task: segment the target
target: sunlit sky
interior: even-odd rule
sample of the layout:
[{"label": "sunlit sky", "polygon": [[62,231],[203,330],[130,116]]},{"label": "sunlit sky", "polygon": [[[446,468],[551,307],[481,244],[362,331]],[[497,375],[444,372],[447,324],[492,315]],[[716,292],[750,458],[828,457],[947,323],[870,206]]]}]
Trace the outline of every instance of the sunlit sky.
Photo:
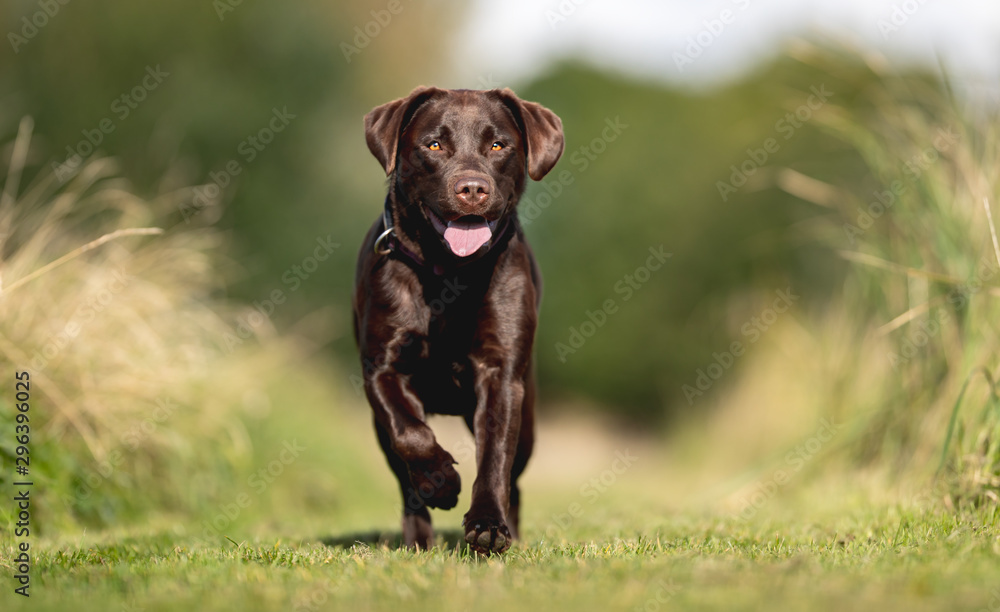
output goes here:
[{"label": "sunlit sky", "polygon": [[[564,56],[584,56],[591,62],[634,74],[692,86],[709,86],[737,78],[775,53],[789,38],[822,31],[865,48],[878,50],[899,65],[916,62],[936,66],[940,61],[965,82],[993,89],[1000,80],[1000,1],[992,0],[585,0],[477,0],[463,33],[456,41],[456,69],[463,81],[489,80],[507,85],[527,80]],[[678,53],[692,60],[678,67]]]}]

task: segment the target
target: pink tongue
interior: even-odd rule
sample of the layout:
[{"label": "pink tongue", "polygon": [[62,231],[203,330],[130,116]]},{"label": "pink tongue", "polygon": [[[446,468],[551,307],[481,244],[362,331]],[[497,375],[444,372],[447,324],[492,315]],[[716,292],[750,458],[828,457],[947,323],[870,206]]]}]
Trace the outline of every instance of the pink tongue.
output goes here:
[{"label": "pink tongue", "polygon": [[479,221],[468,221],[460,219],[448,222],[443,235],[450,248],[456,255],[463,257],[473,254],[481,248],[491,237],[492,233],[485,220]]}]

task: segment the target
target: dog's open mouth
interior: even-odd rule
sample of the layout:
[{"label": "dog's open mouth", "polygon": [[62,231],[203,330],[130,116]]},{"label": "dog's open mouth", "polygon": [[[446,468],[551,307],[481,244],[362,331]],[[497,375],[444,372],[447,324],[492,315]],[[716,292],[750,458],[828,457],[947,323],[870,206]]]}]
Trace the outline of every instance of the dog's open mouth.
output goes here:
[{"label": "dog's open mouth", "polygon": [[431,210],[430,217],[435,227],[442,235],[447,245],[454,254],[460,257],[467,257],[477,252],[491,240],[497,221],[489,222],[483,217],[475,215],[467,215],[451,221],[446,222],[441,219]]}]

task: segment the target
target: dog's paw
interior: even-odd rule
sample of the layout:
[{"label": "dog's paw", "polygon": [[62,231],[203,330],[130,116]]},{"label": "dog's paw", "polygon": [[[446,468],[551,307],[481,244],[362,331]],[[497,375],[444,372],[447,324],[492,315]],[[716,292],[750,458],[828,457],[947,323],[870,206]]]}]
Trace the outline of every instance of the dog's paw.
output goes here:
[{"label": "dog's paw", "polygon": [[411,464],[409,471],[412,485],[411,498],[407,503],[421,503],[430,508],[450,509],[456,506],[461,488],[461,479],[454,467],[456,463],[452,456],[444,450],[440,450],[439,456],[432,460]]},{"label": "dog's paw", "polygon": [[473,550],[481,554],[502,553],[509,548],[513,540],[510,530],[503,519],[487,517],[474,518],[467,514],[464,522],[465,532],[465,540]]}]

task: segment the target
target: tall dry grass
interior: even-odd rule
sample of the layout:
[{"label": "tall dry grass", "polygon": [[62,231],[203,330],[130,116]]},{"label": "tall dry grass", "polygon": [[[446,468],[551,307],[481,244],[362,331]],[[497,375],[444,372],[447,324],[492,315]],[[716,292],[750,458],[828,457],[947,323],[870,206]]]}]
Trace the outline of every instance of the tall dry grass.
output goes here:
[{"label": "tall dry grass", "polygon": [[[151,512],[188,512],[210,501],[250,453],[251,443],[241,416],[244,392],[263,367],[253,355],[228,356],[228,367],[218,366],[226,355],[227,305],[218,298],[223,283],[216,272],[222,238],[211,226],[176,224],[178,209],[190,193],[184,189],[147,202],[131,192],[111,158],[86,159],[62,182],[46,167],[28,182],[25,175],[31,144],[31,120],[25,118],[9,154],[0,209],[0,391],[0,452],[9,460],[13,452],[13,372],[27,370],[31,378],[31,476],[42,492],[35,501],[35,519],[40,526],[106,525]],[[3,470],[0,481],[9,480],[12,470]]]},{"label": "tall dry grass", "polygon": [[[947,77],[922,79],[894,75],[885,59],[869,54],[863,58],[878,78],[862,99],[853,101],[851,108],[833,106],[817,116],[823,127],[858,151],[871,175],[860,182],[808,186],[795,192],[823,207],[825,212],[811,230],[852,265],[837,304],[838,333],[853,339],[854,349],[833,377],[847,371],[852,379],[865,375],[859,368],[882,371],[877,382],[844,397],[841,409],[861,422],[849,450],[858,464],[879,464],[897,472],[912,468],[934,475],[934,497],[949,504],[997,502],[1000,489],[1000,418],[997,382],[1000,351],[1000,252],[996,221],[1000,219],[1000,110],[992,103],[953,92]],[[834,71],[842,57],[810,48],[803,53],[803,60]]]},{"label": "tall dry grass", "polygon": [[[702,458],[706,474],[730,473],[720,487],[735,512],[756,510],[746,500],[779,470],[792,475],[788,488],[825,482],[819,472],[857,487],[858,495],[929,507],[955,508],[1000,503],[1000,181],[1000,109],[993,103],[953,92],[946,77],[899,75],[882,56],[799,44],[791,51],[795,58],[838,78],[863,72],[843,69],[848,63],[867,63],[862,96],[832,102],[815,113],[812,124],[834,136],[861,164],[861,172],[829,170],[822,180],[792,168],[776,169],[774,186],[814,204],[814,215],[798,225],[794,239],[827,247],[841,258],[847,271],[827,304],[796,308],[779,318],[754,347],[736,383],[716,398],[706,432],[677,441]],[[825,420],[840,425],[837,434],[801,457],[795,454]],[[824,151],[818,161],[843,160],[841,152]],[[766,307],[770,293],[762,292],[755,313]],[[814,158],[802,167],[822,167]]]}]

